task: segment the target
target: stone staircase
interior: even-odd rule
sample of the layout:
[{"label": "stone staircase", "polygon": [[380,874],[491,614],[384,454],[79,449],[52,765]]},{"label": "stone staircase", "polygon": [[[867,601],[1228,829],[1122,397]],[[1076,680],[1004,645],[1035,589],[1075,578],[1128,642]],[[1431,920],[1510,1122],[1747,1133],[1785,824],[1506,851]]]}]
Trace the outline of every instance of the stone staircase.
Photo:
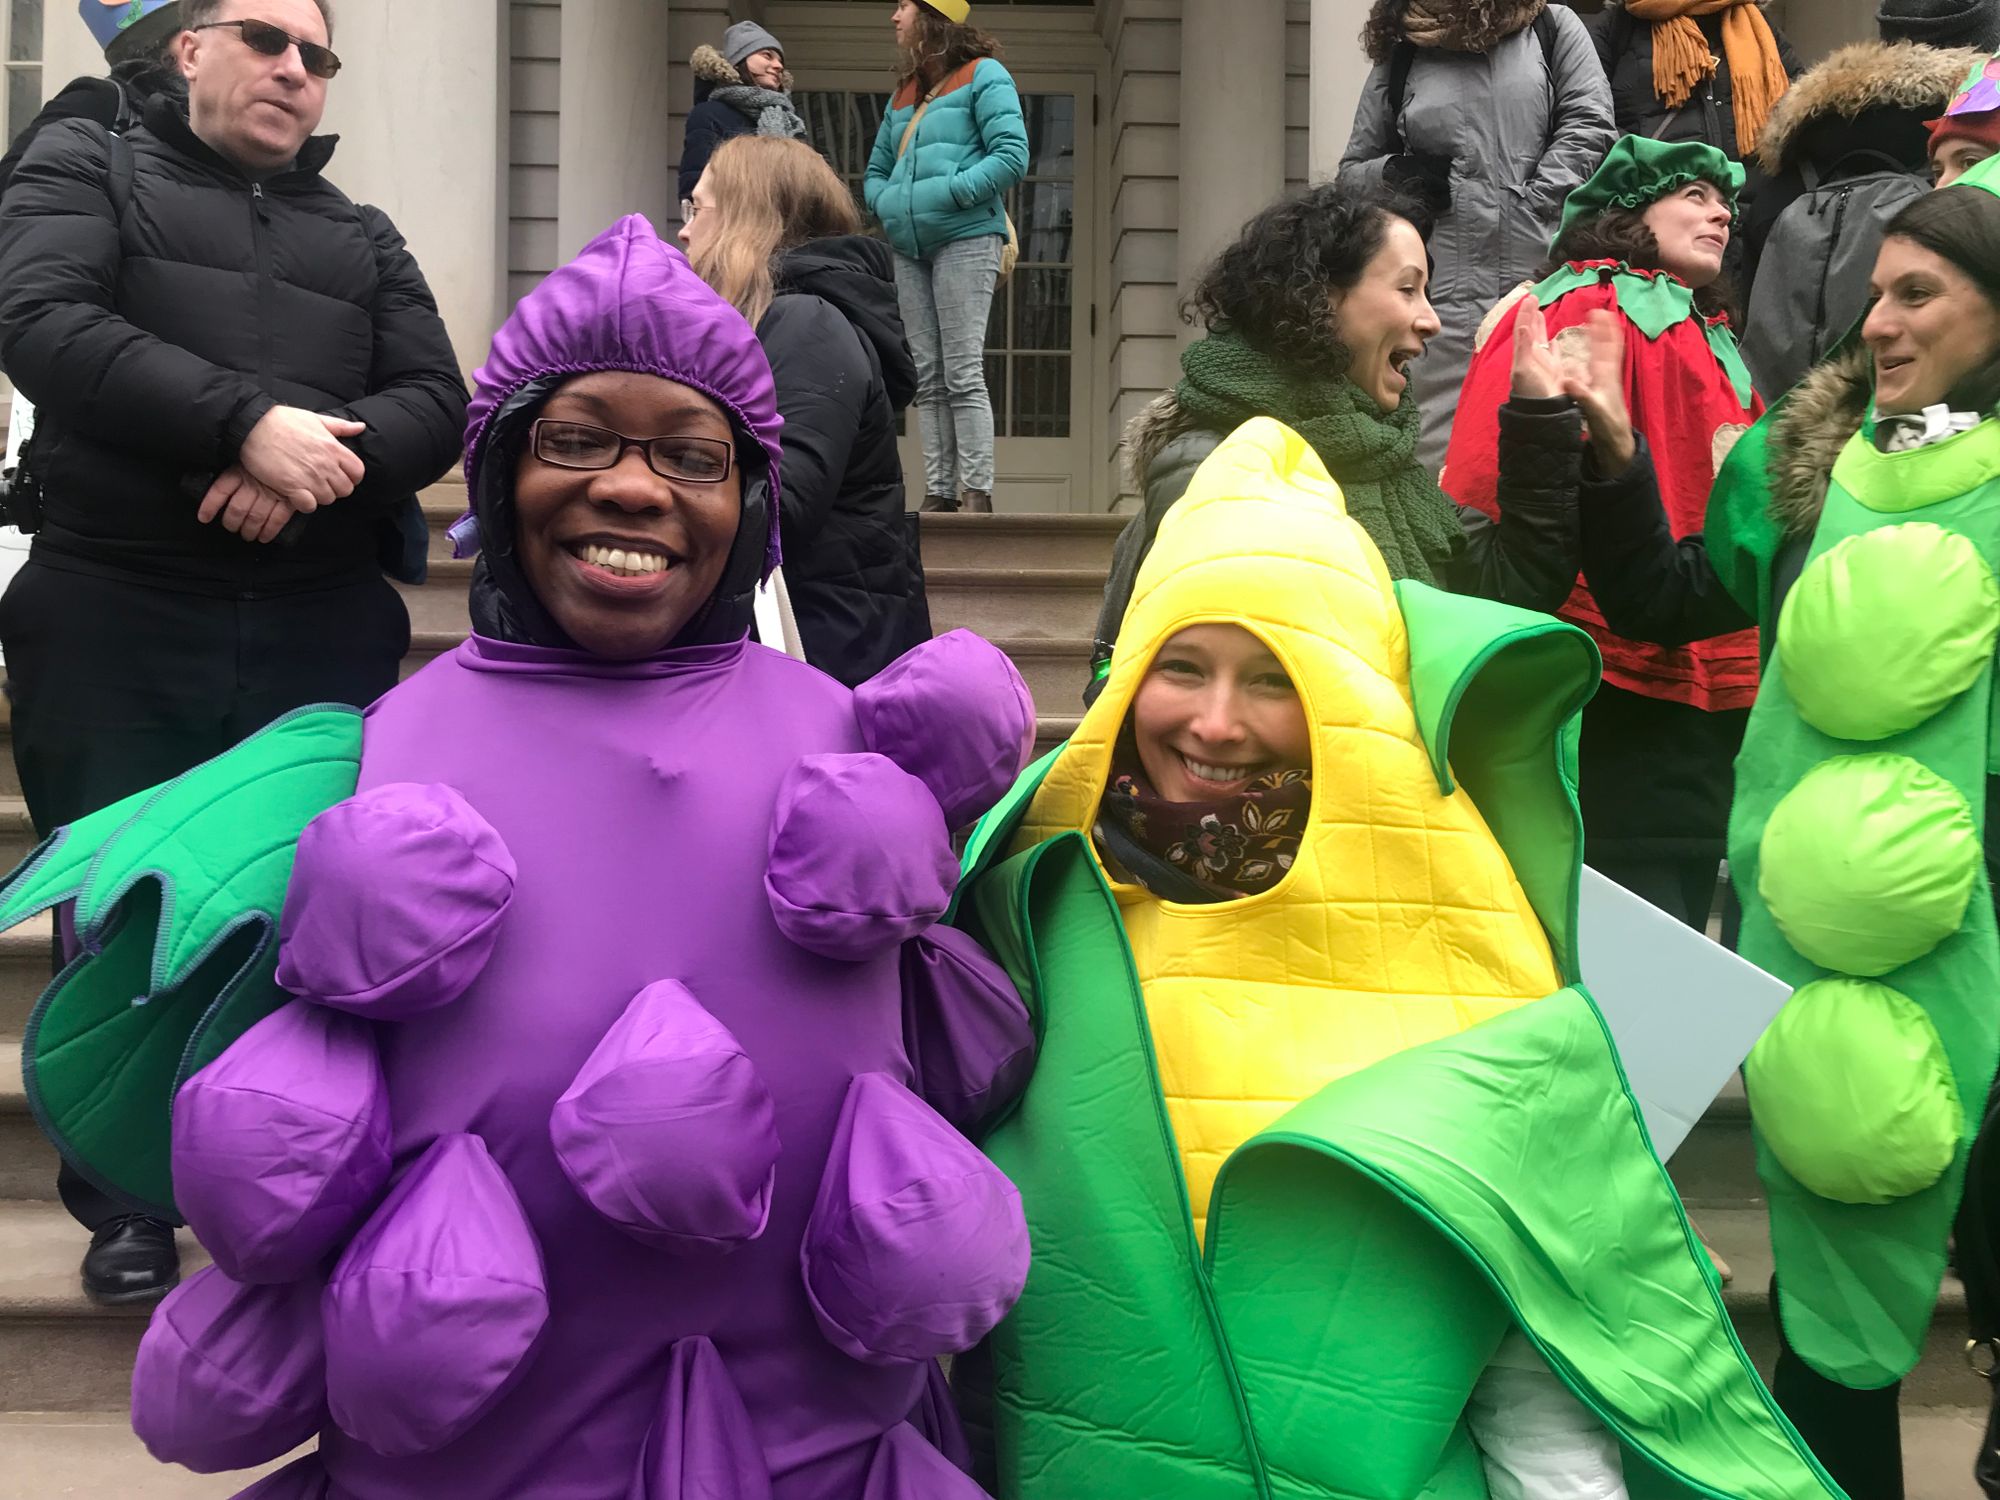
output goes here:
[{"label": "stone staircase", "polygon": [[[124,1418],[132,1358],[147,1313],[98,1310],[82,1297],[75,1275],[84,1237],[54,1199],[55,1158],[30,1118],[19,1067],[20,1038],[48,972],[50,932],[45,920],[0,936],[0,1500],[46,1500],[53,1496],[131,1497],[135,1500],[221,1500],[250,1481],[247,1475],[204,1477],[156,1466],[133,1439]],[[1122,517],[926,516],[923,545],[934,627],[975,629],[1004,648],[1020,668],[1037,700],[1040,749],[1056,745],[1075,728],[1103,578]],[[1741,1089],[1732,1087],[1717,1101],[1675,1161],[1673,1172],[1697,1221],[1736,1273],[1724,1299],[1748,1349],[1767,1373],[1776,1349],[1767,1302],[1771,1260]],[[1906,1386],[1910,1500],[1958,1500],[1971,1492],[1969,1474],[1988,1392],[1964,1364],[1965,1309],[1962,1289],[1950,1279],[1943,1292],[1925,1358]],[[464,637],[467,564],[451,562],[443,531],[464,507],[463,486],[440,483],[425,498],[433,536],[433,580],[407,593],[413,624],[411,671]],[[33,843],[8,744],[0,744],[0,870],[13,867]],[[182,1236],[188,1270],[203,1262],[199,1248]]]}]

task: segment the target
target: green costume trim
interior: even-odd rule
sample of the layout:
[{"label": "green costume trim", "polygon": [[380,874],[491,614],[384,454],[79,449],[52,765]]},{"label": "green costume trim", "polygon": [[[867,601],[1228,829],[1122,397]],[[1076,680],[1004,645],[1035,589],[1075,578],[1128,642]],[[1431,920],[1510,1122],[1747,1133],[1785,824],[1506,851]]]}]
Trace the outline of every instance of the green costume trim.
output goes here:
[{"label": "green costume trim", "polygon": [[[1886,1386],[1915,1366],[1935,1306],[1970,1143],[2000,1055],[2000,940],[1982,859],[1994,670],[1988,654],[1969,685],[1912,728],[1866,741],[1838,738],[1807,719],[1781,670],[1766,672],[1739,760],[1729,840],[1732,871],[1744,902],[1741,954],[1795,987],[1871,969],[1882,983],[1842,993],[1847,1005],[1876,1004],[1884,1013],[1847,1030],[1846,1050],[1815,1027],[1780,1024],[1759,1045],[1748,1073],[1760,1172],[1768,1192],[1786,1335],[1817,1371],[1854,1389]],[[1798,591],[1869,543],[1839,544],[1912,523],[1962,535],[1992,572],[2000,560],[2000,426],[1991,421],[1967,434],[1915,451],[1885,456],[1857,435],[1839,458]],[[1889,996],[1920,1006],[1941,1045],[1955,1094],[1956,1114],[1928,1109],[1930,1118],[1961,1118],[1954,1150],[1941,1174],[1922,1150],[1881,1142],[1879,1149],[1909,1158],[1882,1168],[1902,1186],[1930,1182],[1888,1202],[1842,1202],[1813,1191],[1792,1168],[1831,1192],[1880,1197],[1881,1179],[1837,1158],[1840,1143],[1798,1116],[1799,1101],[1879,1088],[1884,1036],[1902,1036],[1917,1095],[1930,1101],[1936,1070],[1927,1039]],[[1954,864],[1941,844],[1925,844],[1895,858],[1847,860],[1814,872],[1810,846],[1772,826],[1781,805],[1818,771],[1844,758],[1876,772],[1848,779],[1851,806],[1821,807],[1807,819],[1827,838],[1863,848],[1909,810],[1882,805],[1894,773],[1935,788],[1937,808],[1926,826],[1963,846]],[[1901,598],[1878,586],[1865,591],[1857,607],[1922,614],[1935,581],[1912,575]],[[1936,943],[1912,924],[1964,894],[1962,920]],[[1811,610],[1794,617],[1788,600],[1775,643],[1782,656],[1808,655],[1831,638],[1786,640],[1787,622],[1813,621]],[[1827,936],[1841,924],[1836,901],[1845,900],[1872,931]],[[1823,962],[1815,964],[1786,938],[1780,914]],[[1786,910],[1774,915],[1766,891],[1778,892]],[[1839,664],[1821,661],[1808,674],[1820,678]],[[1758,560],[1759,588],[1768,589],[1768,563]],[[1911,545],[1908,535],[1884,540],[1891,550]],[[1764,862],[1783,858],[1797,866],[1767,870]],[[1813,913],[1815,887],[1828,910]]]},{"label": "green costume trim", "polygon": [[1538,613],[1403,581],[1395,589],[1410,641],[1410,680],[1417,720],[1442,792],[1454,790],[1453,768],[1500,843],[1547,933],[1563,973],[1578,973],[1576,923],[1583,830],[1578,802],[1575,722],[1600,681],[1601,661],[1595,644],[1583,631]]},{"label": "green costume trim", "polygon": [[1702,317],[1695,309],[1692,290],[1670,274],[1645,275],[1621,264],[1618,268],[1565,265],[1549,275],[1532,290],[1539,305],[1545,308],[1569,292],[1606,281],[1612,286],[1620,311],[1651,341],[1656,341],[1668,330],[1691,319],[1699,322],[1710,352],[1729,379],[1736,399],[1747,411],[1754,397],[1753,380],[1728,325]]},{"label": "green costume trim", "polygon": [[319,705],[289,714],[205,765],[57,831],[0,885],[0,930],[71,899],[82,953],[46,990],[30,1017],[23,1048],[24,1076],[36,1121],[67,1161],[102,1189],[144,1211],[175,1219],[169,1159],[171,1106],[180,1084],[286,999],[274,980],[277,924],[300,832],[319,812],[353,794],[358,781],[362,716],[352,708]]},{"label": "green costume trim", "polygon": [[[973,1415],[990,1417],[1002,1496],[1170,1495],[1179,1500],[1485,1500],[1486,1478],[1461,1418],[1466,1399],[1511,1324],[1523,1326],[1559,1374],[1627,1446],[1627,1485],[1635,1500],[1692,1496],[1774,1500],[1839,1493],[1778,1413],[1730,1329],[1713,1276],[1688,1227],[1592,1003],[1575,988],[1337,1080],[1236,1151],[1218,1178],[1206,1255],[1199,1245],[1122,915],[1082,833],[1068,832],[1007,858],[1008,840],[1056,756],[1034,765],[971,837],[957,918],[1002,962],[1030,1007],[1039,1040],[1036,1077],[1016,1107],[991,1128],[986,1149],[1020,1187],[1037,1253],[1021,1301],[984,1350],[954,1373]],[[1574,794],[1574,720],[1594,680],[1595,651],[1573,626],[1405,583],[1396,591],[1409,628],[1413,696],[1435,773],[1472,790],[1536,902],[1560,907],[1550,928],[1565,975],[1574,978],[1579,817]],[[1534,1110],[1497,1108],[1535,1078]]]}]

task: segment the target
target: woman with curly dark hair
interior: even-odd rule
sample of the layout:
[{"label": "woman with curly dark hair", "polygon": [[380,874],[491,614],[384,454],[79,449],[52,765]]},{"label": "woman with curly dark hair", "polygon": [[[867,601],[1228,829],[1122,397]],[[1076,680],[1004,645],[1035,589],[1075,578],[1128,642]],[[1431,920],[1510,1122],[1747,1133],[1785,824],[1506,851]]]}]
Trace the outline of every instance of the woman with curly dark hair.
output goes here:
[{"label": "woman with curly dark hair", "polygon": [[1444,328],[1411,375],[1423,421],[1418,456],[1434,473],[1442,461],[1450,428],[1451,403],[1471,355],[1471,333],[1487,309],[1538,263],[1552,236],[1565,196],[1588,176],[1614,139],[1610,94],[1584,26],[1572,10],[1540,0],[1374,0],[1361,39],[1373,63],[1340,170],[1340,181],[1355,188],[1384,184],[1420,198],[1434,221],[1429,237],[1434,264],[1431,294]]},{"label": "woman with curly dark hair", "polygon": [[[1620,503],[1624,489],[1655,483],[1677,538],[1701,531],[1710,489],[1728,448],[1764,411],[1731,330],[1731,295],[1722,271],[1744,169],[1710,146],[1625,137],[1566,206],[1562,233],[1537,285],[1522,288],[1489,316],[1459,399],[1443,484],[1456,499],[1499,515],[1507,511],[1495,420],[1511,384],[1507,336],[1524,316],[1541,318],[1573,392],[1581,390],[1593,320],[1609,320],[1627,333],[1620,377],[1633,421],[1622,433],[1593,431],[1580,475],[1579,513]],[[1707,922],[1724,847],[1734,759],[1758,682],[1758,643],[1753,629],[1674,648],[1647,644],[1614,632],[1587,586],[1580,583],[1559,612],[1596,638],[1604,659],[1604,684],[1584,712],[1580,792],[1592,867],[1695,927]]]},{"label": "woman with curly dark hair", "polygon": [[1504,524],[1451,502],[1417,458],[1419,416],[1410,369],[1441,329],[1428,297],[1428,258],[1409,203],[1388,194],[1325,184],[1279,202],[1254,217],[1206,271],[1182,310],[1208,332],[1183,352],[1181,384],[1148,406],[1125,431],[1127,474],[1145,502],[1119,539],[1097,631],[1096,671],[1108,663],[1138,569],[1167,510],[1181,497],[1199,464],[1236,428],[1254,416],[1276,417],[1306,438],[1343,491],[1348,512],[1367,530],[1392,575],[1548,611],[1566,598],[1578,566],[1574,491],[1582,437],[1550,363],[1536,351],[1533,322],[1521,325],[1516,396],[1504,418]]}]

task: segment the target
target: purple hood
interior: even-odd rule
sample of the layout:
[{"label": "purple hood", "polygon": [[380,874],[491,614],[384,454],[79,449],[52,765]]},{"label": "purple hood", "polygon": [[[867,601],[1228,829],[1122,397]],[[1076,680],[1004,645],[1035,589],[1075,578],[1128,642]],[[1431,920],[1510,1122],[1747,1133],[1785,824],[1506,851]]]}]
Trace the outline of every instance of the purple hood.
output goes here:
[{"label": "purple hood", "polygon": [[476,391],[468,412],[465,470],[471,495],[480,496],[479,471],[510,404],[523,393],[569,374],[611,369],[659,375],[701,391],[727,410],[739,431],[739,452],[747,440],[762,452],[769,487],[768,532],[762,570],[767,574],[779,561],[780,422],[771,370],[754,331],[741,315],[697,276],[680,250],[661,240],[645,217],[631,214],[608,229],[522,299],[494,338],[487,360],[475,374]]}]

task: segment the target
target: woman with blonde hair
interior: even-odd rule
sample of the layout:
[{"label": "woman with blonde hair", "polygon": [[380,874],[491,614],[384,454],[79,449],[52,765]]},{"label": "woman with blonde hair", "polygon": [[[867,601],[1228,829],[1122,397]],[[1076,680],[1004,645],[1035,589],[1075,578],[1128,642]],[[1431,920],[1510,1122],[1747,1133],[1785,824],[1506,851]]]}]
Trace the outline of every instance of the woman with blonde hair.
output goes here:
[{"label": "woman with blonde hair", "polygon": [[922,636],[922,581],[907,539],[895,419],[917,391],[917,372],[904,337],[889,247],[859,233],[859,216],[845,185],[817,153],[800,141],[745,135],[718,147],[691,196],[692,213],[679,232],[696,272],[754,325],[775,376],[783,428],[781,527],[787,581],[808,660],[851,687],[870,677]]}]

